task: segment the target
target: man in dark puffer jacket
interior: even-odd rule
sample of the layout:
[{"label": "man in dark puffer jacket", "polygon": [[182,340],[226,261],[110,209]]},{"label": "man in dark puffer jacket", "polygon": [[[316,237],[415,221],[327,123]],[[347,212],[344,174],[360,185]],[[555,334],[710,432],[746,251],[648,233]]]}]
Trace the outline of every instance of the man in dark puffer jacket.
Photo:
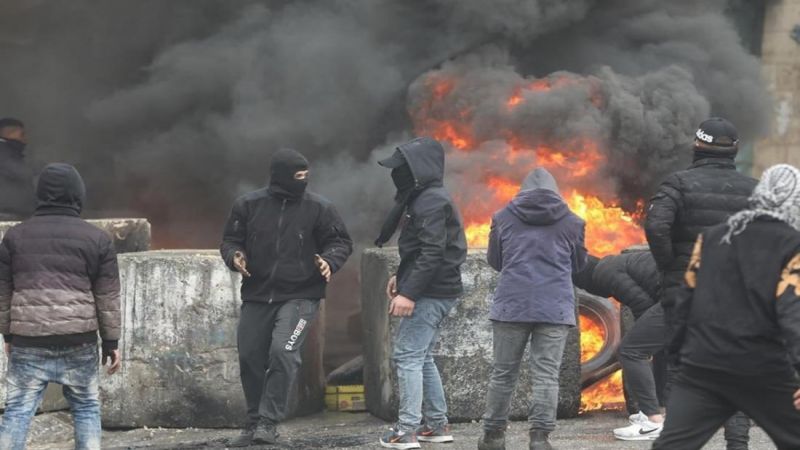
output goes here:
[{"label": "man in dark puffer jacket", "polygon": [[32,218],[8,230],[0,246],[0,331],[4,336],[9,360],[6,407],[0,432],[0,449],[24,449],[29,425],[49,381],[62,384],[74,417],[76,449],[100,449],[101,430],[98,379],[97,330],[102,338],[103,363],[110,362],[109,375],[120,368],[120,355],[117,347],[121,324],[119,292],[120,286],[116,256],[111,238],[104,232],[79,218],[85,196],[85,186],[76,169],[66,164],[50,164],[41,173],[37,187],[38,206]]},{"label": "man in dark puffer jacket", "polygon": [[[674,333],[672,316],[684,276],[697,236],[704,231],[726,221],[731,215],[748,207],[748,199],[757,184],[757,180],[737,172],[734,161],[738,151],[738,134],[733,124],[723,118],[712,118],[703,122],[695,133],[694,150],[694,162],[689,169],[672,174],[664,181],[650,203],[645,225],[648,242],[662,276],[660,303],[663,308],[667,331],[665,341],[669,340]],[[729,450],[747,448],[746,431],[750,424],[742,415],[736,415],[726,428]]]}]

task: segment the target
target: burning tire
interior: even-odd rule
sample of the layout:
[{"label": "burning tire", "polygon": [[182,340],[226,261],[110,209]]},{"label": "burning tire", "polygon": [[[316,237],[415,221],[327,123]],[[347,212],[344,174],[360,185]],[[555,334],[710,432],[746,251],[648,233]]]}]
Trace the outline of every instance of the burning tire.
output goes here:
[{"label": "burning tire", "polygon": [[581,386],[585,388],[606,377],[620,368],[617,362],[617,352],[621,339],[620,315],[618,307],[609,299],[592,295],[582,290],[578,290],[581,337]]}]

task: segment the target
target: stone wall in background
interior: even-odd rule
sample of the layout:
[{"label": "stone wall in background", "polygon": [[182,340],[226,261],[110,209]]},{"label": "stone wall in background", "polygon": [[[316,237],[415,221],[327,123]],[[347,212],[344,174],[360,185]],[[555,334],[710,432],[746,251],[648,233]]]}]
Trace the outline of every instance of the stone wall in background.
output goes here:
[{"label": "stone wall in background", "polygon": [[[449,417],[455,421],[476,420],[483,416],[486,392],[492,361],[492,334],[488,314],[489,302],[497,280],[497,273],[486,264],[485,250],[471,250],[467,261],[461,268],[466,291],[461,301],[444,322],[434,357],[441,373],[449,407]],[[399,320],[387,317],[388,303],[385,292],[386,283],[399,264],[397,249],[369,249],[362,254],[362,316],[364,325],[365,381],[367,409],[373,414],[386,420],[395,420],[397,412],[396,382],[390,359],[393,333]],[[580,406],[580,379],[581,375],[579,333],[576,327],[570,334],[565,352],[560,379],[559,417],[576,417]],[[526,418],[531,391],[531,375],[529,365],[524,363],[511,410],[512,418]]]},{"label": "stone wall in background", "polygon": [[773,97],[774,107],[772,126],[768,137],[758,143],[755,150],[754,175],[759,177],[763,170],[777,163],[788,163],[800,168],[800,0],[775,0],[766,3],[766,12],[764,22],[764,32],[761,51],[763,76]]}]

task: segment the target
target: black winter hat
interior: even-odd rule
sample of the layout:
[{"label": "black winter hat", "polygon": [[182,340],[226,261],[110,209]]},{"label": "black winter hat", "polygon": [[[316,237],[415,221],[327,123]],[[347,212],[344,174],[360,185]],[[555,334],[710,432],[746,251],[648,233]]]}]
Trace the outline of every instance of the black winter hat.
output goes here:
[{"label": "black winter hat", "polygon": [[738,134],[734,125],[729,121],[723,118],[717,117],[713,117],[702,122],[695,134],[695,147],[704,150],[729,152],[736,149],[738,145]]}]

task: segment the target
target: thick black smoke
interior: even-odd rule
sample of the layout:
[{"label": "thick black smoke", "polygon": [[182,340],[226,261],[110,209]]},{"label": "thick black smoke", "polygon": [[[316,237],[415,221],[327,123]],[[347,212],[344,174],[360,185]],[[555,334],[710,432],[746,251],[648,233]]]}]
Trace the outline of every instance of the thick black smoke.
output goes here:
[{"label": "thick black smoke", "polygon": [[[708,114],[725,115],[740,127],[742,136],[750,141],[765,129],[769,102],[759,78],[758,61],[744,50],[731,23],[723,16],[725,1],[568,0],[307,0],[303,1],[213,0],[62,1],[24,0],[4,3],[0,17],[0,116],[18,116],[28,123],[32,152],[40,162],[59,160],[75,163],[87,179],[90,209],[97,215],[139,215],[152,220],[157,243],[168,246],[217,246],[222,223],[235,196],[266,183],[270,153],[281,147],[295,147],[312,161],[312,187],[335,201],[358,242],[371,242],[392,197],[388,174],[374,164],[375,158],[415,132],[407,110],[418,109],[424,80],[446,71],[466,81],[456,90],[458,101],[475,106],[473,127],[488,147],[496,146],[496,129],[511,128],[533,143],[588,133],[603,140],[609,163],[601,171],[614,181],[611,189],[648,191],[667,172],[684,164],[686,145],[696,124]],[[511,115],[497,105],[514,85],[558,71],[589,82],[565,87],[520,104]],[[338,295],[355,299],[356,263]],[[453,170],[467,171],[463,158],[452,165]],[[592,102],[598,91],[603,100],[601,108]]]}]

